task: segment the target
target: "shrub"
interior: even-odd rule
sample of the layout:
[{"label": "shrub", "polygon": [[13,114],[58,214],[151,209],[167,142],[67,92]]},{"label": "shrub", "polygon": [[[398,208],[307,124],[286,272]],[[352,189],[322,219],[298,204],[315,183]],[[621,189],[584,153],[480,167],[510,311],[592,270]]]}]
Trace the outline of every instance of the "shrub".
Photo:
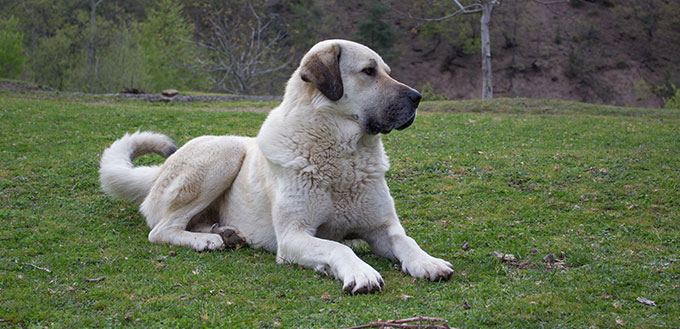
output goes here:
[{"label": "shrub", "polygon": [[421,93],[424,101],[439,101],[448,100],[448,98],[444,95],[446,94],[437,94],[434,90],[432,86],[428,81],[421,89]]},{"label": "shrub", "polygon": [[677,88],[673,85],[675,92],[673,96],[665,100],[664,108],[680,109],[680,88]]}]

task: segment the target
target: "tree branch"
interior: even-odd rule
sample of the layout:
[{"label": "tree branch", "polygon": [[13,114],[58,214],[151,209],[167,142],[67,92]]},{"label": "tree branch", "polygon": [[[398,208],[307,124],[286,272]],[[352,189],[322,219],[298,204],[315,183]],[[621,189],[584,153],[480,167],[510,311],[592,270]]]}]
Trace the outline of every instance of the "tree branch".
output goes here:
[{"label": "tree branch", "polygon": [[411,12],[405,13],[397,9],[389,4],[385,4],[389,7],[394,11],[403,16],[416,20],[433,22],[436,21],[440,21],[462,14],[476,13],[482,11],[482,5],[478,3],[475,3],[467,6],[463,6],[458,0],[454,0],[459,7],[459,9],[451,13],[444,16],[438,17],[421,17],[412,15]]},{"label": "tree branch", "polygon": [[[348,328],[349,329],[379,328],[389,328],[387,327],[398,328],[423,329],[427,328],[436,329],[454,329],[446,324],[446,320],[438,318],[426,317],[422,317],[418,317],[395,320],[373,322],[369,324]],[[408,323],[412,323],[415,322],[430,322],[429,324],[425,324],[421,323],[417,324],[406,324]],[[441,324],[434,324],[439,323]]]},{"label": "tree branch", "polygon": [[568,3],[570,0],[533,0],[536,2],[540,4],[547,5],[551,5],[564,3]]},{"label": "tree branch", "polygon": [[284,51],[280,51],[278,44],[286,35],[285,31],[279,31],[271,32],[276,23],[276,15],[259,13],[250,1],[237,8],[232,7],[233,12],[228,14],[224,12],[224,8],[212,1],[212,5],[205,9],[206,22],[210,29],[210,34],[205,37],[203,42],[195,41],[191,42],[209,51],[205,58],[197,58],[198,65],[205,72],[209,74],[211,82],[219,89],[238,94],[247,94],[253,91],[258,84],[260,76],[280,70],[288,66],[292,59]]}]

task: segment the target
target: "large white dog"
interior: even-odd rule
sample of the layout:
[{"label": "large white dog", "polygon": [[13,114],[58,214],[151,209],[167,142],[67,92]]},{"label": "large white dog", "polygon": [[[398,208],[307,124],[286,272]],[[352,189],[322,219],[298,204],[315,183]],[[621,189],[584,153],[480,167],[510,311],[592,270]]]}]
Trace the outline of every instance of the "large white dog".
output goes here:
[{"label": "large white dog", "polygon": [[[276,252],[278,262],[296,263],[328,274],[342,281],[344,290],[350,294],[378,292],[384,285],[381,275],[358,257],[341,240],[358,238],[366,240],[375,254],[400,262],[403,271],[415,277],[434,281],[448,279],[454,271],[450,263],[426,253],[406,234],[399,221],[384,176],[389,166],[380,135],[408,127],[414,121],[421,96],[417,91],[391,78],[390,69],[377,53],[362,45],[344,40],[327,40],[317,44],[306,54],[288,82],[282,104],[271,111],[256,138],[229,136],[206,136],[195,138],[178,149],[169,137],[151,132],[140,132],[122,137],[105,150],[101,160],[100,177],[102,189],[111,196],[141,202],[140,208],[151,230],[148,237],[151,242],[187,246],[199,251],[212,250],[243,244]],[[133,167],[131,160],[150,151],[168,157],[161,166]]]}]

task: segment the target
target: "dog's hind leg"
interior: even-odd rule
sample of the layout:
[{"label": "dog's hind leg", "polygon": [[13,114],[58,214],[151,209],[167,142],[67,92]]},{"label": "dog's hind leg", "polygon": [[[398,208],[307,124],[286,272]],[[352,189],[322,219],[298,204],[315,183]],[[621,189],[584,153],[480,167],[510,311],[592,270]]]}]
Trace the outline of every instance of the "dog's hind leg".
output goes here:
[{"label": "dog's hind leg", "polygon": [[221,236],[218,234],[195,232],[190,232],[186,230],[187,224],[196,212],[201,211],[190,207],[181,208],[169,213],[165,219],[160,222],[153,228],[149,234],[149,241],[153,243],[164,243],[173,245],[189,247],[198,251],[204,251],[222,249],[224,248],[224,242]]},{"label": "dog's hind leg", "polygon": [[[191,141],[172,156],[168,158],[161,169],[161,173],[155,184],[141,206],[141,210],[147,218],[147,222],[152,229],[148,239],[153,243],[162,243],[190,247],[198,251],[222,249],[226,246],[223,236],[217,232],[206,232],[200,224],[194,229],[190,227],[192,219],[204,212],[218,198],[228,189],[239,172],[246,150],[242,142],[237,137],[218,137],[206,136]],[[191,228],[194,232],[187,231]]]},{"label": "dog's hind leg", "polygon": [[205,214],[200,217],[198,222],[194,224],[193,223],[188,231],[200,233],[210,233],[219,234],[223,240],[225,248],[234,248],[238,249],[248,244],[242,235],[236,228],[229,226],[218,226],[219,218],[213,218],[219,214],[212,213],[207,216]]}]

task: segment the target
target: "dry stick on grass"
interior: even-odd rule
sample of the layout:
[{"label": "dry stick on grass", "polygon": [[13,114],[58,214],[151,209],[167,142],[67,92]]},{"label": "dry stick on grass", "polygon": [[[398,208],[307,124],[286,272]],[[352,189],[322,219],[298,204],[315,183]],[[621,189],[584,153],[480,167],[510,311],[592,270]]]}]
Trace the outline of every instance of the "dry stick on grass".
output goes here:
[{"label": "dry stick on grass", "polygon": [[[426,317],[420,317],[395,320],[373,322],[369,324],[348,328],[349,329],[376,328],[385,328],[389,327],[396,328],[429,329],[455,329],[450,327],[446,324],[446,320],[438,318]],[[412,322],[437,322],[442,324],[406,324]]]},{"label": "dry stick on grass", "polygon": [[48,272],[49,273],[53,272],[49,269],[44,267],[40,267],[36,265],[29,263],[22,263],[25,265],[31,266],[37,269]]}]

